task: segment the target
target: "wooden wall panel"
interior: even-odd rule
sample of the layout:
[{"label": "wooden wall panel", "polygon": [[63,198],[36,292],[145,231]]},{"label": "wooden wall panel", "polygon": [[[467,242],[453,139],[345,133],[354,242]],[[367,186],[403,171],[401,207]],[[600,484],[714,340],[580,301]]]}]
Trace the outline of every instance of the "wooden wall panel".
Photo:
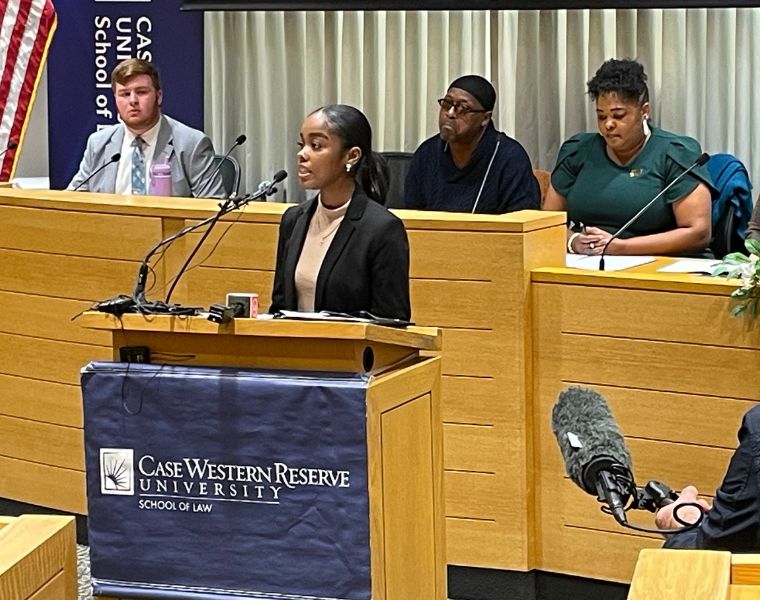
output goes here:
[{"label": "wooden wall panel", "polygon": [[[501,521],[479,518],[460,518],[447,516],[446,524],[447,540],[447,559],[449,564],[464,565],[476,565],[480,567],[500,569],[506,561],[511,564],[520,561],[525,553],[523,545],[512,545],[506,535],[509,525]],[[494,551],[495,547],[501,549],[498,554]]]},{"label": "wooden wall panel", "polygon": [[0,497],[40,506],[51,506],[59,510],[77,514],[86,514],[85,472],[21,460],[0,455]]},{"label": "wooden wall panel", "polygon": [[[275,223],[268,224],[237,222],[228,227],[228,223],[221,223],[217,225],[198,252],[197,259],[202,261],[206,267],[211,268],[268,271],[274,272],[276,257],[276,249],[279,225]],[[202,234],[194,232],[187,236],[186,246],[193,249],[198,242]]]},{"label": "wooden wall panel", "polygon": [[446,471],[444,485],[447,491],[446,512],[449,517],[486,519],[495,521],[505,510],[507,503],[505,497],[500,494],[502,484],[496,475],[488,473],[480,473],[457,471]]},{"label": "wooden wall panel", "polygon": [[12,456],[18,459],[58,467],[84,471],[84,455],[82,443],[82,433],[81,429],[11,417],[0,416],[0,456]]},{"label": "wooden wall panel", "polygon": [[110,348],[80,344],[76,344],[23,336],[0,334],[0,348],[4,348],[0,355],[0,374],[4,374],[78,386],[80,369],[92,360],[110,360],[112,355]]},{"label": "wooden wall panel", "polygon": [[[411,256],[410,275],[412,279],[486,282],[492,280],[494,275],[493,263],[498,260],[498,255],[490,254],[493,250],[493,244],[505,235],[497,232],[457,232],[457,246],[452,246],[452,231],[433,231],[420,229],[407,225]],[[473,256],[487,256],[490,260],[472,260]],[[505,256],[503,260],[508,260],[509,256]]]},{"label": "wooden wall panel", "polygon": [[496,379],[484,377],[475,377],[451,375],[444,375],[442,379],[443,402],[443,420],[447,423],[476,424],[493,424],[497,421],[513,418],[518,412],[512,401],[504,402],[505,391],[500,389]]},{"label": "wooden wall panel", "polygon": [[[627,338],[611,338],[589,335],[565,335],[563,339],[563,379],[571,380],[577,376],[580,380],[604,384],[615,383],[626,387],[678,392],[719,397],[735,397],[760,401],[760,390],[753,379],[760,368],[760,350],[678,343],[658,342]],[[588,356],[599,356],[601,360],[589,361]]]},{"label": "wooden wall panel", "polygon": [[[606,399],[617,421],[627,437],[657,440],[676,440],[701,446],[708,446],[732,449],[737,445],[737,430],[744,414],[754,405],[754,401],[740,400],[725,397],[721,398],[720,411],[715,411],[715,397],[628,388],[611,387],[597,384],[593,387]],[[640,417],[645,414],[656,414],[657,418],[645,420]],[[704,418],[709,413],[710,419]]]},{"label": "wooden wall panel", "polygon": [[10,416],[48,423],[55,423],[65,426],[81,428],[83,423],[81,393],[78,385],[57,383],[15,376],[0,374],[0,389],[2,393],[0,400],[0,415]]},{"label": "wooden wall panel", "polygon": [[[445,375],[469,376],[474,377],[490,377],[497,373],[502,373],[508,377],[514,369],[510,369],[510,362],[513,366],[519,359],[512,354],[506,353],[501,343],[501,338],[492,331],[461,329],[443,329],[443,371]],[[430,324],[423,321],[417,321],[418,324]],[[517,381],[517,375],[513,374],[513,381]]]},{"label": "wooden wall panel", "polygon": [[[0,205],[0,220],[3,224],[0,234],[0,248],[32,251],[44,254],[55,254],[124,261],[140,261],[152,245],[162,237],[160,218],[146,222],[145,218],[126,215],[106,215],[65,210],[51,210],[45,213],[45,218],[40,218],[41,212],[34,208],[7,206]],[[108,220],[108,227],[103,227],[104,220]]]},{"label": "wooden wall panel", "polygon": [[448,470],[469,471],[483,473],[494,473],[500,469],[503,463],[505,452],[505,442],[497,427],[492,426],[444,424],[444,467]]},{"label": "wooden wall panel", "polygon": [[110,346],[110,336],[105,332],[82,328],[74,318],[83,311],[89,309],[93,302],[40,296],[24,293],[0,291],[0,332],[54,340],[105,346]]},{"label": "wooden wall panel", "polygon": [[3,275],[0,284],[0,289],[6,291],[73,299],[92,302],[109,298],[121,293],[131,293],[137,273],[138,265],[127,261],[103,260],[94,258],[35,253],[30,251],[8,250],[0,250],[0,271]]}]

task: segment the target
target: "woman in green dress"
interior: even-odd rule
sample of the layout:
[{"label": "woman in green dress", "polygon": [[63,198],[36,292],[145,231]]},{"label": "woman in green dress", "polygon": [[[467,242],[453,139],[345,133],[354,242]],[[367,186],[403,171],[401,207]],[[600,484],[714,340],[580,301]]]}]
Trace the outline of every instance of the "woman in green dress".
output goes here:
[{"label": "woman in green dress", "polygon": [[618,238],[610,241],[613,234],[646,204],[696,161],[703,151],[693,138],[678,135],[650,126],[647,77],[641,64],[635,61],[611,59],[605,62],[588,83],[588,93],[595,102],[599,133],[579,133],[562,144],[543,206],[546,210],[567,211],[569,222],[567,248],[570,253],[600,254],[607,244],[606,254],[703,255],[711,239],[711,183],[705,167],[698,167],[675,184]]}]

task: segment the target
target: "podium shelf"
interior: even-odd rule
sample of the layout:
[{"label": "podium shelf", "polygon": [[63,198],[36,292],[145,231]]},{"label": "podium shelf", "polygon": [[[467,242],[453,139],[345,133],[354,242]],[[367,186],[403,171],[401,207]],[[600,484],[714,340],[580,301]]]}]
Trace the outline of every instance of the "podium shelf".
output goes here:
[{"label": "podium shelf", "polygon": [[363,373],[375,372],[418,358],[420,351],[440,351],[442,342],[440,329],[430,327],[412,327],[399,329],[364,323],[289,320],[235,319],[225,324],[217,324],[201,317],[129,314],[119,317],[89,310],[78,319],[82,327],[112,331],[114,359],[119,361],[119,348],[127,346],[147,346],[153,356],[160,355],[162,362],[187,362],[188,348],[192,348],[193,363],[209,365],[267,368],[295,368],[309,370],[334,370]]}]

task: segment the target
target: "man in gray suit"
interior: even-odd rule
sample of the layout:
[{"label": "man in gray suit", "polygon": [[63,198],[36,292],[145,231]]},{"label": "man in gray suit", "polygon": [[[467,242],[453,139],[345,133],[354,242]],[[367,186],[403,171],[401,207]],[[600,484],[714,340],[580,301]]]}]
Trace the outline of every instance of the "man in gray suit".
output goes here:
[{"label": "man in gray suit", "polygon": [[[118,113],[122,122],[100,130],[90,136],[79,169],[67,188],[85,191],[141,195],[149,193],[149,174],[152,163],[168,163],[171,167],[171,196],[222,198],[225,194],[221,175],[214,165],[215,151],[209,138],[204,133],[161,114],[162,92],[158,70],[152,63],[139,59],[127,59],[116,66],[112,73],[111,81]],[[122,155],[117,165],[98,170],[117,154]]]}]

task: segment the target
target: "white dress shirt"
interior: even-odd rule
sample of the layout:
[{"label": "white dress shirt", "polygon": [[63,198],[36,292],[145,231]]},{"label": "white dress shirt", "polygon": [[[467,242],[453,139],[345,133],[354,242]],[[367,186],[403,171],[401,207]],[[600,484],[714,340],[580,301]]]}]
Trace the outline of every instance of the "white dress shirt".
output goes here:
[{"label": "white dress shirt", "polygon": [[[125,132],[121,152],[121,157],[118,164],[115,186],[115,193],[132,195],[132,157],[134,149],[132,144],[137,135],[124,125]],[[144,142],[143,150],[146,173],[145,177],[147,192],[150,193],[150,168],[152,164],[156,147],[156,143],[161,122],[160,118],[159,121],[151,129],[140,135]]]}]

